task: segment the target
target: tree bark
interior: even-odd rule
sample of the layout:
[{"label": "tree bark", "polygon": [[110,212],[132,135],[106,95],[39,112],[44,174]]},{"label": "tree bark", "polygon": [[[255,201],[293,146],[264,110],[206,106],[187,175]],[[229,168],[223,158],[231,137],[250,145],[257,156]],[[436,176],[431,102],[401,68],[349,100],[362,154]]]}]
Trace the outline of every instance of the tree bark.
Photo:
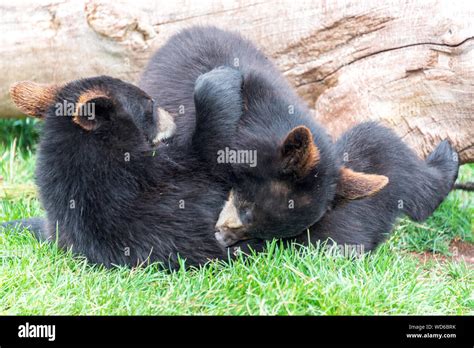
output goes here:
[{"label": "tree bark", "polygon": [[8,95],[8,88],[14,81],[61,82],[82,77],[105,74],[135,82],[151,54],[178,30],[196,24],[211,24],[224,28],[239,31],[258,45],[276,64],[314,111],[315,115],[335,137],[355,123],[366,120],[377,120],[391,127],[421,156],[426,156],[443,138],[448,138],[459,152],[461,162],[474,162],[474,28],[474,3],[470,1],[455,2],[445,1],[303,1],[285,0],[197,1],[109,1],[93,0],[71,1],[49,0],[38,1],[24,0],[0,5],[0,42],[1,62],[0,87],[0,117],[19,116]]}]

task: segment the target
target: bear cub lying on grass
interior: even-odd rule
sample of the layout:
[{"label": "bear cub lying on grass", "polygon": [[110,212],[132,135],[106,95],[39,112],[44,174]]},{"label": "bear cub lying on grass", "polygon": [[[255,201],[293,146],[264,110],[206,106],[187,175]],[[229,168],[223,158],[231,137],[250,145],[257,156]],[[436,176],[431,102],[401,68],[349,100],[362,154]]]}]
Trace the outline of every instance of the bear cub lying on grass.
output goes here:
[{"label": "bear cub lying on grass", "polygon": [[[170,112],[178,126],[171,144],[195,144],[196,155],[202,157],[209,167],[232,186],[232,191],[216,225],[216,237],[224,246],[231,246],[242,240],[297,237],[311,225],[311,242],[330,237],[340,243],[359,244],[370,250],[377,246],[391,230],[397,216],[405,214],[417,221],[425,220],[448,194],[457,176],[458,166],[457,155],[447,142],[442,142],[426,161],[421,161],[395,134],[386,128],[370,123],[358,126],[348,132],[334,145],[284,78],[267,58],[250,42],[237,34],[212,27],[193,27],[175,35],[156,53],[143,73],[140,86],[157,100],[163,108]],[[225,149],[255,152],[256,163],[220,163],[219,154]]]},{"label": "bear cub lying on grass", "polygon": [[[372,121],[355,126],[340,137],[335,144],[333,160],[339,177],[334,197],[325,197],[324,201],[329,200],[325,213],[319,221],[309,227],[309,242],[314,243],[319,240],[331,239],[340,244],[360,245],[366,251],[374,249],[391,231],[397,217],[404,214],[416,221],[423,221],[427,219],[450,192],[457,177],[459,165],[457,154],[447,141],[443,141],[423,162],[412,152],[393,131]],[[221,123],[219,116],[224,104],[232,100],[240,104],[238,97],[242,94],[236,74],[240,74],[237,70],[228,68],[218,68],[218,75],[211,71],[198,79],[196,100],[200,100],[199,93],[205,93],[207,99],[205,105],[205,118],[200,114],[201,109],[197,103],[197,129],[200,122],[206,123],[207,129],[213,129]],[[220,215],[217,225],[219,230],[215,236],[224,246],[231,246],[240,240],[255,238],[261,238],[262,234],[254,231],[252,227],[252,221],[242,214],[241,209],[232,194]],[[226,134],[222,141],[230,144],[235,137],[242,141],[237,130],[241,121],[238,117],[234,117],[234,125],[225,129],[234,129],[234,133]],[[281,233],[277,230],[267,230],[265,239],[280,238],[288,238],[288,231]],[[308,233],[303,233],[295,239],[304,244],[308,242]],[[367,196],[377,182],[382,184],[378,193]],[[273,193],[270,188],[267,194],[270,205],[275,206]],[[253,190],[248,184],[237,183],[238,190],[246,189]],[[315,147],[317,152],[317,145],[305,140],[304,149]],[[295,203],[305,198],[304,193],[293,196]],[[206,81],[206,91],[201,91],[202,78]],[[239,165],[232,165],[230,170],[240,171]],[[256,216],[257,220],[270,217]],[[263,179],[272,183],[272,177]],[[305,208],[311,211],[312,203]],[[231,83],[235,88],[225,88]],[[288,207],[288,215],[293,210]],[[386,183],[381,178],[388,178]],[[246,114],[243,110],[241,118]],[[236,241],[236,236],[242,237]]]},{"label": "bear cub lying on grass", "polygon": [[[316,123],[307,106],[296,94],[283,76],[255,45],[238,34],[213,27],[192,27],[172,36],[152,58],[142,76],[140,87],[156,100],[160,106],[172,115],[176,124],[176,132],[169,146],[194,144],[195,155],[202,157],[209,168],[232,186],[231,205],[236,214],[228,219],[225,225],[217,224],[217,236],[224,245],[230,245],[239,240],[251,237],[265,239],[273,236],[286,237],[298,234],[321,218],[332,200],[337,190],[349,200],[373,195],[386,185],[387,178],[380,175],[368,175],[343,168],[335,158],[333,143],[322,127]],[[251,163],[221,163],[221,153],[228,151],[255,154]],[[359,189],[351,189],[356,183]]]},{"label": "bear cub lying on grass", "polygon": [[[389,130],[374,124],[363,124],[348,132],[334,145],[323,129],[315,123],[307,108],[269,61],[249,42],[238,35],[213,28],[192,28],[172,37],[151,61],[142,78],[141,86],[151,97],[138,88],[115,79],[103,77],[80,80],[61,87],[19,83],[13,90],[14,101],[26,114],[44,116],[46,125],[39,152],[37,173],[41,199],[48,215],[47,221],[57,221],[57,226],[46,226],[47,236],[54,236],[58,227],[60,244],[86,256],[94,263],[134,265],[145,260],[165,262],[176,268],[178,253],[192,265],[204,263],[210,258],[223,258],[227,255],[225,247],[234,245],[260,247],[265,239],[282,238],[308,243],[306,228],[310,229],[309,242],[330,238],[341,244],[361,244],[367,250],[373,249],[392,228],[395,218],[402,213],[420,221],[429,216],[449,192],[457,175],[458,163],[448,143],[444,142],[431,154],[426,163],[420,160]],[[248,163],[219,163],[218,154],[224,149],[254,151],[258,156],[253,166]],[[167,132],[167,145],[150,146],[152,141],[161,138],[157,127],[168,113],[158,113],[151,96],[174,117],[174,132]],[[54,106],[65,101],[78,106],[73,117],[57,117]],[[97,106],[93,118],[80,115],[92,104]],[[38,220],[30,220],[39,233],[45,229]],[[218,231],[214,239],[214,224]]]},{"label": "bear cub lying on grass", "polygon": [[[413,151],[409,149],[393,131],[374,122],[367,122],[356,126],[345,133],[336,141],[333,160],[339,174],[335,195],[330,199],[322,218],[309,227],[309,239],[307,233],[293,235],[301,244],[314,243],[319,240],[331,239],[339,244],[347,244],[357,246],[366,251],[372,250],[382,242],[392,229],[397,217],[404,214],[416,221],[423,221],[427,219],[450,192],[456,180],[459,166],[457,154],[446,140],[441,142],[425,161],[420,160]],[[288,231],[281,233],[276,230],[266,230],[266,238],[261,238],[262,234],[253,232],[252,220],[243,215],[239,201],[233,195],[234,187],[216,225],[219,230],[216,234],[217,239],[225,246],[231,246],[238,242],[236,236],[241,236],[240,240],[261,239],[260,243],[255,240],[250,244],[258,249],[263,246],[262,239],[288,238]],[[207,92],[208,98],[214,99],[213,103],[205,104],[218,106],[213,110],[206,111],[217,115],[222,108],[218,102],[231,100],[231,93],[240,94],[239,89],[221,88],[229,83],[222,72],[226,71],[228,81],[235,81],[235,71],[220,69],[219,78],[207,77],[208,89],[215,91],[212,95]],[[202,118],[198,107],[197,123],[205,121],[209,129],[213,129],[211,117]],[[367,195],[377,182],[381,182],[382,186],[376,194]],[[304,191],[296,195],[293,191],[295,203],[307,196]],[[236,134],[228,134],[223,141],[231,143]],[[268,196],[269,204],[274,205],[275,197],[270,191]],[[240,170],[238,166],[231,166],[231,170]],[[381,181],[380,178],[388,178],[387,182]],[[288,215],[293,210],[288,206]],[[324,197],[323,202],[328,198]]]},{"label": "bear cub lying on grass", "polygon": [[[44,125],[38,152],[36,176],[41,202],[47,213],[46,220],[34,218],[22,222],[23,226],[31,226],[39,239],[57,239],[61,248],[71,247],[74,252],[86,256],[90,262],[107,265],[136,265],[141,263],[159,261],[173,268],[178,267],[177,254],[187,260],[187,265],[200,265],[213,258],[227,258],[227,249],[214,238],[214,226],[231,186],[215,175],[192,149],[202,149],[203,139],[196,133],[192,138],[192,146],[160,144],[153,146],[158,134],[158,110],[151,98],[137,87],[109,77],[103,76],[75,81],[62,86],[22,82],[13,86],[11,92],[13,101],[26,114],[44,119]],[[228,107],[219,114],[225,120],[232,119],[240,109]],[[225,101],[217,100],[209,110]],[[74,106],[68,114],[68,105]],[[221,87],[230,87],[223,83]]]},{"label": "bear cub lying on grass", "polygon": [[[119,80],[104,76],[74,81],[62,86],[20,82],[11,88],[12,100],[26,114],[45,119],[38,151],[36,177],[41,202],[47,214],[47,222],[36,228],[41,238],[55,240],[57,234],[59,247],[71,247],[73,252],[86,256],[90,262],[107,265],[126,265],[135,266],[142,263],[159,261],[172,268],[178,267],[178,254],[187,261],[187,265],[198,265],[215,258],[227,258],[227,250],[216,241],[213,231],[215,222],[224,203],[229,188],[204,167],[203,163],[178,146],[151,145],[158,133],[156,108],[153,100],[139,88]],[[74,105],[72,114],[57,113],[60,105]],[[36,218],[32,224],[41,224]]]},{"label": "bear cub lying on grass", "polygon": [[420,160],[400,139],[394,132],[373,122],[368,122],[356,126],[345,133],[336,143],[336,154],[346,167],[355,170],[387,176],[389,180],[388,185],[375,195],[358,200],[348,200],[338,195],[322,219],[309,228],[309,241],[308,233],[304,233],[296,239],[303,244],[329,239],[339,244],[344,244],[367,251],[373,250],[390,234],[397,218],[404,214],[414,221],[421,222],[429,217],[450,192],[457,177],[459,167],[457,154],[446,140],[440,143],[425,161]]}]

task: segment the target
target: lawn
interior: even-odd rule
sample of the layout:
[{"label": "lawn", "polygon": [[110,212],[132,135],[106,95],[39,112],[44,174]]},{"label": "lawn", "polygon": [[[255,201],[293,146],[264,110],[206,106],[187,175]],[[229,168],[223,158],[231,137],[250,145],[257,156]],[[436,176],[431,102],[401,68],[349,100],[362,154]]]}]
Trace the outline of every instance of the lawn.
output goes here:
[{"label": "lawn", "polygon": [[[318,246],[301,249],[284,248],[277,242],[271,242],[267,252],[230,262],[212,262],[201,268],[171,272],[161,271],[154,265],[138,269],[117,268],[110,270],[88,264],[85,260],[59,249],[53,244],[37,242],[27,231],[8,230],[0,235],[0,314],[63,314],[118,315],[122,314],[165,315],[190,314],[221,315],[275,314],[324,315],[405,314],[474,314],[474,265],[463,256],[463,250],[473,250],[474,193],[453,192],[426,223],[421,224],[402,219],[389,240],[375,252],[356,258],[346,258]],[[41,125],[31,120],[0,120],[0,221],[44,214],[37,199],[34,183],[35,145],[38,137],[37,130]],[[474,164],[461,167],[461,181],[474,180]]]}]

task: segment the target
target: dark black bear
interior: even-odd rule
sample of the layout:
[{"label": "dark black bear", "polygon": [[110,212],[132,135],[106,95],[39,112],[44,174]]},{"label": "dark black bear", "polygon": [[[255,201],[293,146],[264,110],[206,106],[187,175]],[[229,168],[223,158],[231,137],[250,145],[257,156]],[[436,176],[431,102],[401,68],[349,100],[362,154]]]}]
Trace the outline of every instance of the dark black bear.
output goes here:
[{"label": "dark black bear", "polygon": [[[141,79],[140,87],[160,103],[160,107],[168,111],[174,118],[176,125],[176,133],[170,143],[182,146],[195,145],[194,150],[204,158],[214,171],[234,186],[226,211],[236,212],[224,223],[218,222],[216,235],[225,246],[250,236],[266,238],[276,234],[280,236],[293,236],[319,220],[334,197],[337,189],[350,200],[374,194],[387,184],[387,178],[379,175],[367,175],[343,169],[335,159],[333,145],[327,134],[315,121],[308,109],[273,65],[252,43],[237,34],[212,27],[193,27],[172,37],[152,58]],[[349,188],[361,182],[365,183],[356,190]]]},{"label": "dark black bear", "polygon": [[[367,251],[374,249],[391,231],[397,217],[405,214],[414,221],[421,222],[429,217],[450,192],[457,177],[459,165],[457,154],[446,140],[440,143],[425,161],[420,160],[401,140],[395,133],[387,128],[372,122],[367,122],[354,127],[343,135],[336,143],[337,157],[343,161],[345,166],[353,170],[383,175],[389,178],[389,184],[376,195],[359,200],[349,201],[339,197],[333,203],[332,207],[321,220],[310,228],[310,241],[330,238],[339,244],[360,245]],[[298,239],[303,240],[308,237],[301,235]]]},{"label": "dark black bear", "polygon": [[70,82],[63,86],[42,85],[30,82],[17,83],[11,90],[13,101],[24,113],[44,118],[44,126],[38,152],[36,177],[41,201],[47,213],[47,226],[32,226],[38,231],[42,228],[43,238],[57,237],[60,247],[72,247],[74,252],[84,255],[92,262],[109,266],[114,264],[135,266],[140,263],[159,261],[172,267],[178,266],[177,255],[187,260],[187,265],[199,265],[210,259],[227,257],[227,251],[214,239],[214,226],[229,188],[206,170],[202,163],[177,146],[150,145],[158,133],[155,102],[139,88],[116,79],[104,76]]},{"label": "dark black bear", "polygon": [[[405,214],[414,221],[423,221],[429,217],[448,194],[453,186],[457,176],[459,164],[457,154],[446,141],[441,142],[425,161],[420,160],[400,139],[394,132],[374,122],[367,122],[356,126],[345,133],[336,142],[336,157],[348,169],[383,175],[389,178],[389,184],[376,195],[358,200],[348,200],[337,194],[324,216],[306,232],[289,241],[296,241],[301,244],[313,243],[330,239],[338,244],[351,246],[349,250],[370,251],[379,245],[390,233],[397,217]],[[252,247],[258,251],[263,247],[264,243],[253,242]],[[274,238],[282,237],[275,233]]]}]

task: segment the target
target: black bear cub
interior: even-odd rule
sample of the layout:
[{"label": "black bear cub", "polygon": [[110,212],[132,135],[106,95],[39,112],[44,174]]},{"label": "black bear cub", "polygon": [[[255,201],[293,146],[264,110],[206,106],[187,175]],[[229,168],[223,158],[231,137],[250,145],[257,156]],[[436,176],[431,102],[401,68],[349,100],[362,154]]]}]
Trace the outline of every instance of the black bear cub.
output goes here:
[{"label": "black bear cub", "polygon": [[13,101],[24,113],[45,119],[38,154],[36,175],[41,202],[47,213],[46,226],[41,226],[37,232],[42,231],[42,238],[58,239],[59,245],[87,257],[89,261],[110,266],[115,264],[134,266],[141,263],[158,261],[173,268],[178,266],[178,254],[187,261],[187,265],[203,264],[210,259],[227,257],[227,251],[214,239],[214,226],[227,194],[229,188],[206,170],[201,162],[178,146],[152,145],[158,132],[155,102],[137,87],[113,78],[103,76],[74,81],[62,86],[22,82],[15,84],[11,90]]},{"label": "black bear cub", "polygon": [[[361,252],[373,250],[389,235],[397,218],[404,214],[415,221],[423,221],[430,216],[451,190],[457,177],[459,164],[457,154],[446,140],[441,142],[425,161],[420,160],[401,140],[393,131],[374,122],[367,122],[358,125],[349,130],[336,141],[336,158],[347,168],[357,171],[382,175],[389,177],[389,182],[378,194],[357,200],[348,200],[342,195],[336,195],[325,214],[320,220],[298,236],[286,239],[304,245],[321,241],[327,241],[351,247],[347,250]],[[253,241],[252,248],[258,251],[264,248],[264,241]],[[237,244],[240,249],[247,251],[249,246]],[[279,234],[274,234],[273,238],[280,238]]]},{"label": "black bear cub", "polygon": [[[448,194],[457,176],[458,164],[456,154],[447,142],[443,142],[424,163],[395,134],[386,128],[370,123],[357,126],[333,144],[325,132],[314,120],[307,108],[276,69],[253,44],[236,34],[210,27],[195,27],[174,35],[153,57],[143,75],[141,85],[147,92],[163,102],[161,106],[171,112],[178,126],[174,141],[179,144],[193,144],[195,151],[218,173],[232,185],[232,190],[216,224],[216,237],[222,245],[231,246],[243,240],[254,239],[291,238],[298,235],[311,226],[312,241],[331,237],[339,243],[363,244],[366,250],[372,250],[392,228],[395,218],[403,213],[418,221],[425,220]],[[158,91],[155,86],[164,87]],[[180,113],[181,106],[186,112]]]},{"label": "black bear cub", "polygon": [[[326,133],[315,121],[309,110],[274,66],[252,43],[237,34],[212,27],[196,27],[182,31],[171,38],[152,58],[141,79],[140,87],[160,102],[160,106],[172,115],[176,124],[176,132],[169,145],[189,146],[211,166],[211,170],[231,184],[233,188],[223,213],[216,226],[217,232],[216,236],[223,245],[231,245],[239,240],[251,237],[266,238],[275,234],[281,236],[294,236],[321,218],[338,190],[350,200],[375,194],[387,184],[387,178],[381,175],[368,175],[343,168],[336,162],[332,141]],[[362,182],[356,190],[349,188]]]},{"label": "black bear cub", "polygon": [[[425,161],[418,158],[393,131],[374,122],[367,122],[355,126],[340,137],[336,143],[336,154],[346,167],[356,171],[360,171],[387,176],[389,180],[389,184],[376,195],[358,200],[348,200],[338,195],[322,219],[310,227],[310,242],[331,238],[335,243],[361,246],[366,251],[374,250],[390,233],[397,218],[404,214],[414,221],[421,222],[429,217],[450,192],[457,177],[459,165],[457,154],[446,140],[440,143]],[[308,234],[304,233],[297,238],[302,242],[307,242]]]}]

